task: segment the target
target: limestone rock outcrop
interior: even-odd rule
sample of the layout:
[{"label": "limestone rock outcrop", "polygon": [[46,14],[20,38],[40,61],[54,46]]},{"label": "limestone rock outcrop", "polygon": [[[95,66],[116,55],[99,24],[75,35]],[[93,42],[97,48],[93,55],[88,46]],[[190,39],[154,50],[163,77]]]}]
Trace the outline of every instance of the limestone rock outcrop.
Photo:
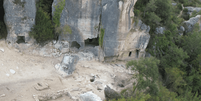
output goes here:
[{"label": "limestone rock outcrop", "polygon": [[[99,52],[92,52],[94,53],[98,53],[100,58],[101,56],[103,60],[114,60],[119,59],[121,60],[143,56],[144,55],[139,55],[140,53],[144,54],[147,45],[150,37],[148,33],[151,27],[145,25],[144,23],[140,22],[139,26],[134,26],[133,16],[134,18],[133,8],[137,0],[126,0],[122,1],[116,0],[79,0],[75,1],[71,0],[66,0],[64,9],[62,12],[60,20],[62,26],[69,25],[73,33],[71,34],[64,33],[60,35],[59,40],[65,40],[69,41],[71,47],[77,47],[78,49],[82,49],[89,46],[94,46],[92,47],[103,45],[95,50]],[[102,43],[101,44],[99,38],[101,29],[105,30]],[[54,4],[55,6],[59,0],[54,0]],[[89,43],[94,43],[96,42],[99,44],[93,45]],[[55,9],[53,6],[53,11]]]},{"label": "limestone rock outcrop", "polygon": [[187,33],[193,31],[193,28],[196,23],[200,24],[199,25],[200,27],[201,25],[200,26],[201,23],[200,19],[201,15],[198,15],[195,17],[190,18],[187,22],[186,20],[183,24],[185,25],[183,25],[185,29],[185,33]]},{"label": "limestone rock outcrop", "polygon": [[197,12],[201,11],[201,7],[186,7],[184,8],[188,9],[188,14],[191,15],[192,15],[192,14],[195,10]]},{"label": "limestone rock outcrop", "polygon": [[[69,43],[65,45],[61,45],[61,43],[56,44],[55,47],[64,53],[71,52],[88,51],[92,52],[96,56],[100,58],[98,59],[104,61],[111,60],[115,60],[117,59],[122,60],[129,59],[138,58],[145,55],[145,50],[148,44],[150,37],[149,33],[150,27],[146,25],[140,21],[135,21],[133,10],[133,8],[137,0],[65,0],[65,6],[61,14],[60,23],[60,27],[68,26],[72,32],[70,35],[68,32],[62,32],[58,38],[58,42],[64,42]],[[8,32],[7,41],[13,44],[22,42],[26,44],[29,43],[29,45],[21,45],[25,51],[27,47],[31,47],[33,42],[28,33],[31,29],[35,23],[36,9],[36,0],[30,0],[32,1],[24,0],[4,0],[5,17],[5,21],[7,28]],[[54,0],[52,6],[52,14],[54,17],[55,7],[59,4],[60,0]]]},{"label": "limestone rock outcrop", "polygon": [[7,37],[7,42],[12,44],[18,42],[18,40],[20,44],[20,41],[26,43],[24,42],[29,42],[30,39],[29,34],[28,34],[32,27],[35,23],[36,9],[36,1],[34,0],[4,0],[4,5],[5,14],[4,18],[7,29],[8,34]]}]

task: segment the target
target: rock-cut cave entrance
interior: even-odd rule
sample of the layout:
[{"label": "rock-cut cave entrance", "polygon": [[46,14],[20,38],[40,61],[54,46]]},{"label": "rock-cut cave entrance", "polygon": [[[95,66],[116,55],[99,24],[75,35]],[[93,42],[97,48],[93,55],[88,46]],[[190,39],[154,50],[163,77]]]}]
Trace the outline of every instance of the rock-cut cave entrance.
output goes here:
[{"label": "rock-cut cave entrance", "polygon": [[25,43],[25,36],[17,36],[17,42],[18,44]]},{"label": "rock-cut cave entrance", "polygon": [[75,41],[74,40],[71,44],[71,48],[75,48],[79,49],[81,47],[80,44]]},{"label": "rock-cut cave entrance", "polygon": [[4,21],[4,17],[5,13],[3,5],[4,1],[5,0],[0,0],[0,38],[6,38],[7,34],[6,26]]},{"label": "rock-cut cave entrance", "polygon": [[99,37],[95,38],[85,40],[85,47],[92,47],[99,46]]}]

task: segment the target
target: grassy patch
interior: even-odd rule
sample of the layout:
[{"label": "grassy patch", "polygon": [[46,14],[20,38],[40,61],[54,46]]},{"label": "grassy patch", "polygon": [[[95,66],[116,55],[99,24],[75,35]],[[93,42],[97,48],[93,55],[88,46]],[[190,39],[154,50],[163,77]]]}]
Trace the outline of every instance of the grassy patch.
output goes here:
[{"label": "grassy patch", "polygon": [[65,25],[63,28],[63,32],[66,33],[72,34],[72,31],[69,25]]},{"label": "grassy patch", "polygon": [[58,4],[54,6],[55,8],[54,15],[53,16],[53,20],[54,26],[56,31],[54,31],[58,34],[63,33],[61,32],[65,33],[72,34],[72,31],[70,26],[69,25],[65,25],[62,27],[61,28],[60,22],[61,14],[65,6],[65,0],[58,0]]},{"label": "grassy patch", "polygon": [[101,28],[101,32],[99,36],[99,44],[101,47],[102,49],[103,45],[103,41],[105,32],[105,29]]}]

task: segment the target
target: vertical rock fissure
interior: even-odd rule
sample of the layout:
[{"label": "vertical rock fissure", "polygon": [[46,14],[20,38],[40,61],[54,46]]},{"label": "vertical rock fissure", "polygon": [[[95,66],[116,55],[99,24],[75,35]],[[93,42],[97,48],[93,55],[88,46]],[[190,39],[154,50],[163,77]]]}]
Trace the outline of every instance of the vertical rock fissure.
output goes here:
[{"label": "vertical rock fissure", "polygon": [[6,26],[4,21],[4,17],[5,13],[3,5],[4,4],[4,0],[0,0],[0,40],[2,38],[6,38],[7,34]]}]

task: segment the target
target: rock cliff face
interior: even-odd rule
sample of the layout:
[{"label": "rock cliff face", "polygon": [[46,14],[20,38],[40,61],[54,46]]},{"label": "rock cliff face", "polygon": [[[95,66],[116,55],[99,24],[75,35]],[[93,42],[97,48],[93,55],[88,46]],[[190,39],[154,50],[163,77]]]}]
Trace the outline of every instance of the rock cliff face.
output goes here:
[{"label": "rock cliff face", "polygon": [[[66,0],[65,8],[62,13],[60,21],[62,26],[68,25],[71,27],[73,34],[68,34],[64,33],[60,35],[59,40],[68,40],[71,44],[72,48],[74,42],[78,43],[81,47],[80,49],[85,48],[90,43],[87,39],[91,40],[93,42],[99,42],[99,37],[100,29],[104,29],[103,47],[98,49],[99,56],[107,60],[116,59],[126,59],[140,57],[144,53],[150,37],[148,33],[150,28],[141,22],[136,26],[134,25],[133,16],[134,18],[133,9],[134,5],[137,0],[75,0]],[[59,1],[55,0],[55,4]]]},{"label": "rock cliff face", "polygon": [[[115,60],[117,59],[122,60],[140,57],[144,55],[150,37],[149,34],[150,27],[145,25],[141,21],[135,21],[134,17],[133,8],[137,0],[65,0],[65,6],[61,14],[60,23],[62,27],[68,25],[72,31],[72,34],[68,34],[66,31],[59,35],[58,41],[67,41],[69,44],[70,51],[91,51],[102,60]],[[24,39],[24,42],[30,42],[30,39],[28,33],[33,25],[34,25],[36,12],[35,0],[27,1],[29,0],[4,0],[5,18],[5,22],[7,26],[8,33],[7,40],[8,42],[15,43]],[[54,14],[55,9],[55,5],[59,5],[60,0],[54,0],[52,7],[52,14]],[[101,30],[104,30],[104,34],[105,35],[101,36]],[[101,43],[100,37],[103,37],[103,41]],[[135,24],[134,22],[139,22]]]},{"label": "rock cliff face", "polygon": [[31,29],[31,28],[35,23],[36,8],[35,4],[35,0],[4,0],[4,5],[5,14],[4,18],[7,28],[8,35],[7,36],[7,41],[12,44],[18,42],[18,43],[23,42],[29,42],[29,34],[28,34]]}]

